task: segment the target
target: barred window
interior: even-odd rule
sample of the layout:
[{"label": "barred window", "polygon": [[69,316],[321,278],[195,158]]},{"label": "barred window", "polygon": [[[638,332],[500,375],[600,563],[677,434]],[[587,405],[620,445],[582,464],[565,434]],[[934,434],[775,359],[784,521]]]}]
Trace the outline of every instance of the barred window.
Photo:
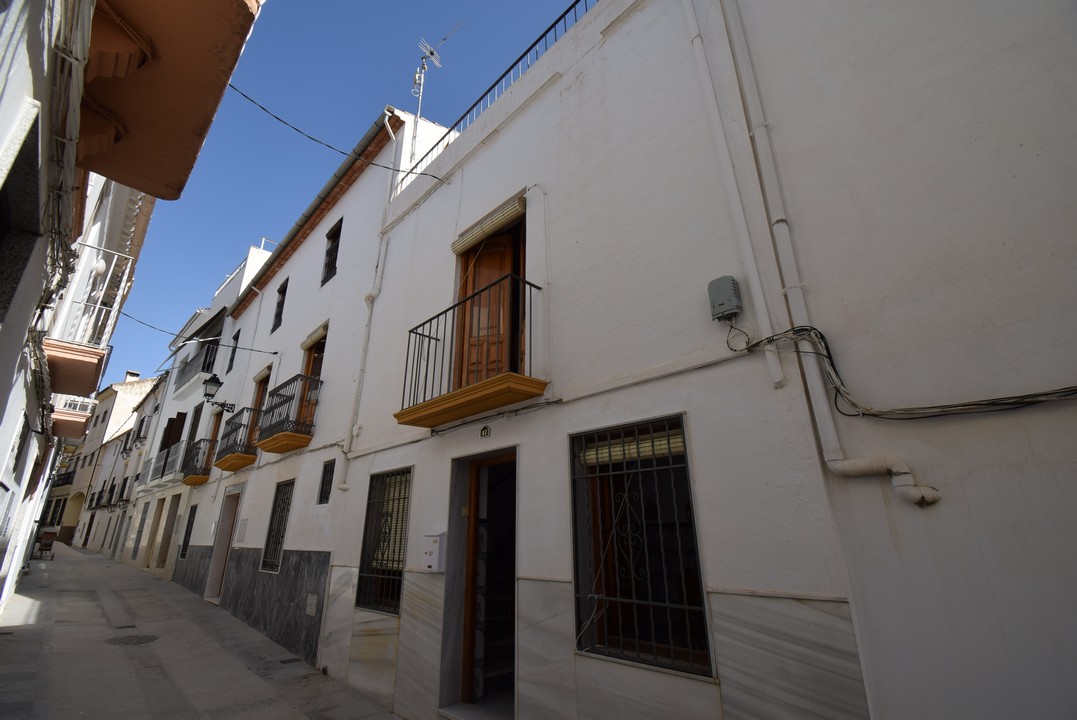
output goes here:
[{"label": "barred window", "polygon": [[294,484],[294,480],[277,483],[261,565],[261,570],[275,572],[279,571],[283,551],[283,547]]},{"label": "barred window", "polygon": [[572,441],[572,473],[575,539],[577,648],[582,651],[702,675],[712,674],[682,419],[674,417],[641,424],[625,426],[573,436]]},{"label": "barred window", "polygon": [[327,461],[323,464],[317,504],[325,504],[329,502],[335,471],[335,458],[334,460]]},{"label": "barred window", "polygon": [[406,542],[411,473],[410,469],[371,476],[368,498],[356,606],[396,614],[399,610]]},{"label": "barred window", "polygon": [[184,534],[179,555],[179,559],[186,559],[188,552],[194,524],[197,509],[198,505],[192,505],[189,510]]}]

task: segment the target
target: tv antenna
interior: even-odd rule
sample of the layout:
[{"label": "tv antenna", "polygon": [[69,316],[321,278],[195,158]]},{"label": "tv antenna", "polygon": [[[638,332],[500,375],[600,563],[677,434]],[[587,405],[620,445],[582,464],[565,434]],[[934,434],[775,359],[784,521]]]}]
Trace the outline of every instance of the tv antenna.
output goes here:
[{"label": "tv antenna", "polygon": [[[421,119],[421,112],[425,79],[425,75],[431,63],[438,68],[442,67],[440,55],[437,51],[456,31],[462,23],[458,21],[451,31],[447,34],[434,46],[421,37],[418,46],[422,54],[414,77],[412,93],[418,100],[416,120]],[[417,132],[413,131],[411,149],[411,162],[415,161]]]}]

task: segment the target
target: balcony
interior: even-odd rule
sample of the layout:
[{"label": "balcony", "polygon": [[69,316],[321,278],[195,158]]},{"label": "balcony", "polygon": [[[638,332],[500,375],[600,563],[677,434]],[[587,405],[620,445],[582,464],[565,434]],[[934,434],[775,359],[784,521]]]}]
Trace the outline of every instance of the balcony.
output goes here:
[{"label": "balcony", "polygon": [[542,396],[549,381],[533,377],[532,362],[534,296],[541,288],[515,275],[506,275],[409,331],[401,412],[394,414],[399,424],[430,428]]},{"label": "balcony", "polygon": [[47,361],[52,390],[57,393],[78,396],[89,396],[96,390],[98,379],[102,374],[107,348],[61,340],[47,336],[42,342]]},{"label": "balcony", "polygon": [[85,71],[85,91],[81,110],[82,124],[77,146],[80,166],[162,199],[176,199],[184,187],[260,7],[261,0],[187,0],[167,3],[138,0],[110,0],[98,3],[92,19],[89,50]]},{"label": "balcony", "polygon": [[213,369],[218,351],[218,345],[215,340],[209,344],[205,344],[189,359],[182,364],[177,372],[173,396],[181,400],[189,395],[192,389],[201,387],[205,380],[213,374]]},{"label": "balcony", "polygon": [[54,394],[52,399],[54,408],[52,415],[52,431],[54,436],[62,438],[81,438],[85,433],[89,421],[97,401],[82,397]]},{"label": "balcony", "polygon": [[254,444],[255,435],[258,425],[260,411],[253,408],[244,408],[232,416],[225,424],[219,447],[217,451],[214,466],[226,472],[234,472],[255,463],[257,449]]},{"label": "balcony", "polygon": [[52,485],[53,488],[72,485],[74,482],[76,471],[73,470],[64,472],[57,475]]},{"label": "balcony", "polygon": [[317,378],[308,377],[300,374],[286,381],[269,392],[266,408],[261,413],[257,446],[264,451],[277,454],[285,453],[308,446],[313,436],[314,422],[322,381]]},{"label": "balcony", "polygon": [[209,476],[215,451],[216,441],[212,439],[203,439],[189,444],[184,454],[181,466],[181,476],[183,484],[194,487],[201,485],[208,481]]}]

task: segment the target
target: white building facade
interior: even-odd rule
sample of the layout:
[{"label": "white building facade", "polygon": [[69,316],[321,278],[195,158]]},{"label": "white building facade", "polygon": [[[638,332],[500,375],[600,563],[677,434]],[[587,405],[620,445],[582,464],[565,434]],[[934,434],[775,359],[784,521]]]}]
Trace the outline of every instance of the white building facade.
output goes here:
[{"label": "white building facade", "polygon": [[1067,601],[1077,581],[1069,550],[1074,541],[1074,345],[1067,340],[1077,248],[1072,242],[1077,123],[1073,10],[1061,3],[855,4],[605,1],[576,4],[493,104],[450,130],[443,143],[429,124],[419,134],[434,151],[405,174],[365,164],[405,167],[414,118],[389,107],[277,249],[220,313],[216,362],[222,418],[207,408],[190,443],[212,449],[213,464],[178,473],[191,488],[178,503],[173,578],[408,718],[454,717],[462,703],[499,718],[797,717],[1061,717],[1073,709],[1076,636]]}]

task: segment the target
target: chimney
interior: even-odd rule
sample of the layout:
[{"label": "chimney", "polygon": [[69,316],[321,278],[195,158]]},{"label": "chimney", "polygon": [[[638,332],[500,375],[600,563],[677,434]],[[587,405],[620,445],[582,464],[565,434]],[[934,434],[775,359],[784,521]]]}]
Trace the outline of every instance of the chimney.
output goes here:
[{"label": "chimney", "polygon": [[125,377],[123,382],[129,382],[137,380],[140,378],[140,372],[129,370],[125,371]]}]

